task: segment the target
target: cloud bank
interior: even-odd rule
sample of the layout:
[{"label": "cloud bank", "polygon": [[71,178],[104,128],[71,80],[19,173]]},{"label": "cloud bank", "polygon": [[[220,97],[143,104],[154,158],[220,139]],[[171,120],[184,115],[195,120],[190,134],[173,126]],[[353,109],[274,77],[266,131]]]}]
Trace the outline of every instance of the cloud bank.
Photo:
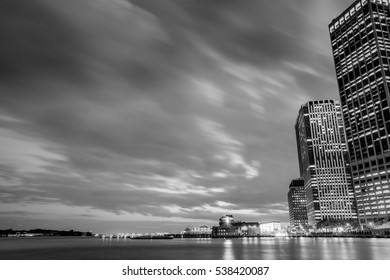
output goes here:
[{"label": "cloud bank", "polygon": [[166,0],[162,1],[88,0],[36,0],[32,1],[4,0],[0,13],[0,143],[0,219],[5,227],[61,226],[52,221],[62,221],[63,226],[87,226],[110,230],[113,221],[122,222],[121,229],[130,230],[146,222],[155,223],[158,227],[165,222],[198,223],[216,223],[219,216],[230,213],[243,220],[264,221],[273,220],[288,221],[286,195],[289,181],[298,176],[295,136],[293,126],[300,105],[310,99],[338,98],[327,30],[328,23],[348,5],[350,1],[240,1]]}]

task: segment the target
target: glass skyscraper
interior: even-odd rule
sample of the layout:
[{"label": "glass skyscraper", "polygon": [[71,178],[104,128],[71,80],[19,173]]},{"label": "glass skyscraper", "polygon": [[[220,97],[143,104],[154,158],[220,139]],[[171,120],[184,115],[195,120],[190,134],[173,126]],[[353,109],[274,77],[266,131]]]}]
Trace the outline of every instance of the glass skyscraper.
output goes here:
[{"label": "glass skyscraper", "polygon": [[384,220],[390,218],[390,191],[389,187],[390,177],[390,111],[389,107],[390,61],[390,9],[388,0],[358,0],[330,23],[329,30],[342,108],[351,163],[353,183],[356,197],[359,220],[362,225],[373,222]]},{"label": "glass skyscraper", "polygon": [[290,226],[294,228],[300,228],[307,225],[307,220],[306,197],[303,177],[298,179],[293,179],[289,186],[288,196],[289,214]]},{"label": "glass skyscraper", "polygon": [[295,127],[296,133],[300,175],[304,180],[305,190],[307,201],[307,207],[308,223],[314,227],[319,221],[326,219],[346,220],[353,219],[357,219],[355,199],[351,179],[347,146],[344,131],[344,127],[341,112],[341,107],[338,101],[330,100],[323,100],[321,101],[311,101],[301,106],[297,119]]}]

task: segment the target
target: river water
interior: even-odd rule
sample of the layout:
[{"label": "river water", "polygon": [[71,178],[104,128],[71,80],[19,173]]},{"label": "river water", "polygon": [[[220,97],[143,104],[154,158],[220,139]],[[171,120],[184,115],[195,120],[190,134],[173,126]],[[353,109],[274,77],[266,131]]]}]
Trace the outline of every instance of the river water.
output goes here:
[{"label": "river water", "polygon": [[252,238],[226,239],[184,239],[162,240],[129,240],[119,239],[105,240],[94,238],[64,237],[36,237],[32,238],[0,238],[0,259],[39,260],[97,260],[101,259],[106,260],[348,260],[352,259],[363,260],[390,260],[390,239],[362,238]]}]

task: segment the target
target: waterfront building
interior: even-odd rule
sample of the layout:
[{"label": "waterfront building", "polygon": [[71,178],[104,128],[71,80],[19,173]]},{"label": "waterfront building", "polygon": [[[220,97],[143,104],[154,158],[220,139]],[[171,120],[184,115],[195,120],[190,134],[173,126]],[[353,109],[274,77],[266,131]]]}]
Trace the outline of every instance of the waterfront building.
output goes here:
[{"label": "waterfront building", "polygon": [[282,231],[281,223],[277,221],[271,221],[273,222],[260,223],[260,233],[263,234],[274,234]]},{"label": "waterfront building", "polygon": [[214,226],[212,229],[212,238],[225,238],[234,237],[238,237],[240,236],[238,230],[238,228],[231,225],[227,226],[227,225],[223,226]]},{"label": "waterfront building", "polygon": [[382,222],[390,218],[390,113],[389,105],[390,61],[390,9],[388,0],[357,0],[329,24],[329,29],[339,91],[344,119],[352,172],[353,183],[356,197],[359,220],[361,225],[367,225],[377,222]]},{"label": "waterfront building", "polygon": [[260,223],[258,222],[253,222],[238,221],[233,223],[233,225],[237,227],[239,232],[241,236],[255,236],[260,234]]},{"label": "waterfront building", "polygon": [[212,238],[230,237],[251,236],[255,236],[260,234],[260,229],[259,224],[260,223],[256,222],[234,221],[233,215],[224,215],[219,220],[219,226],[212,227]]},{"label": "waterfront building", "polygon": [[199,227],[199,231],[202,232],[211,233],[211,228],[205,225]]},{"label": "waterfront building", "polygon": [[195,236],[206,234],[211,234],[212,229],[209,227],[205,225],[198,227],[197,226],[190,228],[192,227],[188,227],[183,231],[181,231],[182,236],[183,235],[190,236],[194,235]]},{"label": "waterfront building", "polygon": [[291,228],[295,228],[298,229],[303,228],[307,225],[308,221],[307,219],[306,196],[304,185],[304,181],[303,178],[300,178],[292,180],[289,186],[288,196],[289,214],[289,219]]},{"label": "waterfront building", "polygon": [[326,219],[348,220],[357,218],[356,210],[356,206],[351,179],[347,147],[345,139],[343,121],[341,114],[341,107],[338,101],[332,100],[323,100],[319,101],[310,101],[301,106],[295,126],[296,133],[300,175],[304,180],[308,221],[311,226],[315,226],[320,221]]}]

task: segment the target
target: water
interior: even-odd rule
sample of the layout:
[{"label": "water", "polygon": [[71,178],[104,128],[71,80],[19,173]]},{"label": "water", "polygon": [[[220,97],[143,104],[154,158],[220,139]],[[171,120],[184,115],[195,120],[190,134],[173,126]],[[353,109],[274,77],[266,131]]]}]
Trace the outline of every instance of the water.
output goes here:
[{"label": "water", "polygon": [[367,260],[390,260],[390,239],[360,238],[252,238],[230,239],[184,239],[162,240],[135,240],[113,239],[112,241],[92,238],[66,237],[35,237],[33,238],[0,238],[0,259],[45,260],[95,260],[99,259],[108,260],[188,260],[192,259],[197,260],[254,260],[258,259],[271,260],[290,260],[294,259],[303,260],[348,260],[352,259]]}]

